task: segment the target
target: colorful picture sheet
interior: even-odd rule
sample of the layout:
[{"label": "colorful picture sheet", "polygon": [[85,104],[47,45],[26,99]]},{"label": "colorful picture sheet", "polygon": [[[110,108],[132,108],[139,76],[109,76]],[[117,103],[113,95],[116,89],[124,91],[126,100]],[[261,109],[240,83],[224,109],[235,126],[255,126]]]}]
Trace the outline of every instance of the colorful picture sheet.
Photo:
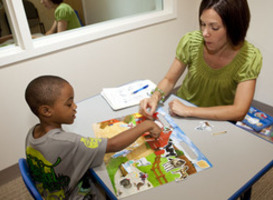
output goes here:
[{"label": "colorful picture sheet", "polygon": [[[155,122],[161,127],[162,131],[159,138],[156,139],[149,136],[149,133],[146,133],[135,141],[134,143],[127,148],[117,153],[109,153],[105,155],[104,159],[109,177],[116,195],[118,199],[143,191],[171,182],[184,180],[190,175],[212,167],[212,165],[207,159],[176,124],[175,124],[170,116],[162,109],[159,108],[155,116]],[[133,113],[133,114],[122,117],[101,122],[93,124],[93,129],[97,138],[98,137],[111,138],[121,132],[131,128],[147,119],[138,113]]]}]

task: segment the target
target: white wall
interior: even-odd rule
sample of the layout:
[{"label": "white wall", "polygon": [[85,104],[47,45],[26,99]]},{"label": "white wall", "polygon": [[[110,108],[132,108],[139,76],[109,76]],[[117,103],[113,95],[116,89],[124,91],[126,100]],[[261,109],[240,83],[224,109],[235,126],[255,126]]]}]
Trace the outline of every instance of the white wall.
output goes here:
[{"label": "white wall", "polygon": [[252,16],[251,21],[250,28],[248,32],[248,40],[254,44],[255,46],[259,48],[263,55],[263,66],[259,77],[257,82],[256,93],[254,98],[269,105],[273,106],[273,94],[272,90],[273,84],[273,39],[272,35],[273,33],[273,14],[272,10],[273,6],[273,0],[263,0],[259,1],[255,0],[248,0]]},{"label": "white wall", "polygon": [[1,124],[0,143],[0,156],[1,160],[0,165],[1,170],[16,163],[20,157],[24,157],[24,143],[26,134],[29,128],[38,122],[27,106],[24,99],[24,92],[27,85],[33,78],[43,74],[53,74],[61,76],[67,79],[74,86],[76,102],[99,93],[103,87],[117,86],[124,83],[134,80],[148,78],[156,82],[160,80],[166,72],[170,65],[175,55],[176,46],[181,36],[187,32],[197,28],[197,12],[199,0],[178,0],[178,18],[167,22],[110,37],[100,40],[36,58],[7,66],[0,69],[0,82],[1,100],[0,107],[1,113],[0,120]]},{"label": "white wall", "polygon": [[[0,165],[0,170],[16,163],[19,157],[24,157],[24,141],[28,129],[37,122],[36,118],[32,115],[27,106],[24,99],[24,91],[28,82],[37,76],[44,74],[52,74],[59,75],[67,79],[74,87],[77,101],[90,97],[100,92],[102,87],[107,87],[116,86],[134,80],[148,78],[155,82],[159,81],[167,71],[175,54],[175,48],[181,36],[187,32],[198,28],[197,14],[200,0],[178,0],[178,19],[174,20],[107,38],[36,58],[30,60],[17,63],[0,69],[0,80],[1,102],[0,106],[1,114],[0,119],[1,123],[0,144],[1,148],[0,155],[1,160]],[[272,20],[273,16],[270,9],[273,5],[272,0],[263,0],[261,1],[249,0],[252,16],[252,21],[248,36],[248,39],[256,45],[262,51],[264,58],[264,63],[262,71],[257,83],[255,99],[266,103],[273,106],[273,93],[271,88],[273,85],[273,66],[272,68],[273,54],[273,40],[270,34],[273,28]]]}]

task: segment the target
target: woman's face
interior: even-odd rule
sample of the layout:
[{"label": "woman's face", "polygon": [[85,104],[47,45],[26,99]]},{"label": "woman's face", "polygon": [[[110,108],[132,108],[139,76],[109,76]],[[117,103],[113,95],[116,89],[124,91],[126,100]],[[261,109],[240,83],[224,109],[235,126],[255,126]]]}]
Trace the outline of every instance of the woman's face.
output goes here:
[{"label": "woman's face", "polygon": [[41,4],[43,4],[46,8],[50,9],[53,8],[53,4],[54,5],[52,1],[50,0],[41,0]]},{"label": "woman's face", "polygon": [[200,18],[200,25],[206,47],[208,51],[212,53],[216,53],[220,50],[224,48],[228,45],[230,45],[227,36],[226,28],[223,23],[221,18],[218,14],[214,9],[206,9],[208,10],[204,10]]}]

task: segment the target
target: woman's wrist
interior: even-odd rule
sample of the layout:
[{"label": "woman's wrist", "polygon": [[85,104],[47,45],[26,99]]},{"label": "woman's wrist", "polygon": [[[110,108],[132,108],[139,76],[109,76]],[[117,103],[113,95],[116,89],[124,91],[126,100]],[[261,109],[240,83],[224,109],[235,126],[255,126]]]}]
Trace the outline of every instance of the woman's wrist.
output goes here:
[{"label": "woman's wrist", "polygon": [[187,106],[187,109],[185,109],[185,117],[194,117],[194,113],[195,107]]},{"label": "woman's wrist", "polygon": [[156,102],[157,104],[161,98],[160,93],[156,92],[153,92],[151,95],[151,99],[155,100]]},{"label": "woman's wrist", "polygon": [[165,95],[164,91],[157,87],[151,92],[153,98],[154,97],[155,97],[157,101],[158,102],[163,103],[165,100]]}]

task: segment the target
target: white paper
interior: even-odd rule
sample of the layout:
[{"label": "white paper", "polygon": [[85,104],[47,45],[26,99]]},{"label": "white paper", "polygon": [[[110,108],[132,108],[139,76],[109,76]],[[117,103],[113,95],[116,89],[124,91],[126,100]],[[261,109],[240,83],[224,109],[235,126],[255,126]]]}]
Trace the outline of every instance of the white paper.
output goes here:
[{"label": "white paper", "polygon": [[[112,108],[114,110],[116,110],[136,105],[138,105],[141,100],[150,96],[152,90],[154,90],[156,86],[156,84],[149,80],[139,80],[141,81],[137,81],[115,88],[104,88],[101,93],[101,94],[106,100]],[[142,88],[147,85],[148,85],[148,87],[144,89],[140,89]],[[135,93],[134,94],[135,91],[139,91]]]}]

